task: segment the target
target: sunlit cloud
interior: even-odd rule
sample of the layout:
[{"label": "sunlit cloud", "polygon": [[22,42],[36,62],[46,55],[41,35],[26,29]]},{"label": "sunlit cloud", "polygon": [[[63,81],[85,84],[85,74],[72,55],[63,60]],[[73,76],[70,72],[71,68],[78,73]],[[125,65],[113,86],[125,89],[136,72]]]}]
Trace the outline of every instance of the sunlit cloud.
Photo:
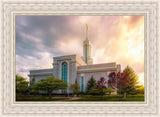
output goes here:
[{"label": "sunlit cloud", "polygon": [[56,47],[55,47],[57,51],[67,54],[78,54],[80,56],[82,52],[80,52],[84,49],[83,48],[80,43],[81,43],[81,41],[75,37],[76,38],[69,37],[65,37],[60,39],[62,41],[58,41],[55,43]]},{"label": "sunlit cloud", "polygon": [[138,81],[140,85],[144,85],[144,73],[140,73],[138,74],[139,80]]}]

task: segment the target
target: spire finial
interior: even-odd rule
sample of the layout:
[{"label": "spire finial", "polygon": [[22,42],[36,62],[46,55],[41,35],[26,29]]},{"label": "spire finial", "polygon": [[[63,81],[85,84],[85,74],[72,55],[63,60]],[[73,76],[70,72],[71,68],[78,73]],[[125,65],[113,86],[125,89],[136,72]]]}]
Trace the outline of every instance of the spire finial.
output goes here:
[{"label": "spire finial", "polygon": [[86,24],[86,38],[88,41],[88,24]]},{"label": "spire finial", "polygon": [[86,27],[88,31],[88,24],[86,24]]}]

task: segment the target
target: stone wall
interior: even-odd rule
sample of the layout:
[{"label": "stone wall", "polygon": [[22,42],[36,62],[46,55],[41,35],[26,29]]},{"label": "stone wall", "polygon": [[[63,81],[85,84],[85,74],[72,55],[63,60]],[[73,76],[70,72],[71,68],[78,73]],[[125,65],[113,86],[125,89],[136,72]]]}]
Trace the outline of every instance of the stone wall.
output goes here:
[{"label": "stone wall", "polygon": [[[101,77],[104,77],[107,82],[108,80],[108,76],[110,72],[95,72],[91,73],[81,73],[77,75],[78,77],[78,82],[81,87],[81,79],[82,75],[84,78],[84,88],[86,92],[86,90],[87,84],[91,77],[93,76],[97,83],[98,79],[99,81]],[[108,83],[106,85],[108,88]]]}]

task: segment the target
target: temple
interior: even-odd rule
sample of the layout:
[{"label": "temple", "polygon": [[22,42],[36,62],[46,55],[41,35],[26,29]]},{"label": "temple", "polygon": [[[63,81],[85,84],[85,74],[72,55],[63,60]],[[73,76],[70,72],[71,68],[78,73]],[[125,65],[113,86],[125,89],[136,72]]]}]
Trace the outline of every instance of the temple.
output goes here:
[{"label": "temple", "polygon": [[[37,82],[41,79],[45,79],[49,77],[54,75],[57,79],[62,79],[63,81],[68,83],[68,87],[69,86],[72,84],[74,84],[76,79],[79,84],[81,92],[86,92],[86,87],[88,82],[92,76],[93,76],[96,81],[97,81],[101,78],[99,77],[103,77],[107,80],[109,79],[108,76],[110,72],[116,72],[121,71],[121,67],[120,64],[116,64],[116,62],[108,63],[97,64],[93,64],[93,60],[91,54],[91,45],[90,41],[88,37],[88,25],[86,25],[86,37],[84,41],[83,42],[83,56],[81,57],[77,56],[76,54],[72,55],[67,55],[63,56],[53,57],[53,68],[51,69],[44,69],[34,70],[30,70],[29,76],[30,78],[30,82]],[[72,92],[69,88],[65,90],[61,90],[53,91],[53,93],[61,94],[72,93]]]}]

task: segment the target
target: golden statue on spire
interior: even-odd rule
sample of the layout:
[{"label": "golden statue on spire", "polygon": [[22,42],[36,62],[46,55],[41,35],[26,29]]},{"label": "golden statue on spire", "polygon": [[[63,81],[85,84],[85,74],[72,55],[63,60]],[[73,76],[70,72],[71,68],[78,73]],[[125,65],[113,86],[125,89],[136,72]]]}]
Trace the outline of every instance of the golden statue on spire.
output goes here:
[{"label": "golden statue on spire", "polygon": [[88,24],[86,24],[86,38],[88,41]]},{"label": "golden statue on spire", "polygon": [[86,24],[86,27],[88,31],[88,24]]}]

